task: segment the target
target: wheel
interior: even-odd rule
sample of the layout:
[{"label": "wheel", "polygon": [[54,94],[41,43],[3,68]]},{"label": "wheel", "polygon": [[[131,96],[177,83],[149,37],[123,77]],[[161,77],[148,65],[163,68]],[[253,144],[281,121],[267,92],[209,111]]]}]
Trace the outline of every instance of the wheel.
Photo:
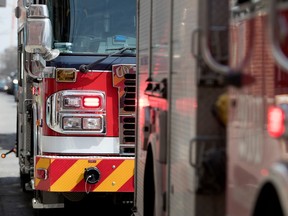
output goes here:
[{"label": "wheel", "polygon": [[25,174],[20,171],[20,186],[23,192],[27,192],[26,186],[25,188],[26,183],[29,183],[30,179],[30,178],[29,174]]}]

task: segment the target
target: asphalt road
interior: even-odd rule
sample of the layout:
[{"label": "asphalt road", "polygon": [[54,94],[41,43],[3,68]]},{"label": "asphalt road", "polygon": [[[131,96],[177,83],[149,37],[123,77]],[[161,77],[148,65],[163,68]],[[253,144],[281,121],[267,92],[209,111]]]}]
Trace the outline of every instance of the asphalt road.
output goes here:
[{"label": "asphalt road", "polygon": [[[31,203],[32,193],[23,193],[20,187],[18,159],[13,152],[12,154],[7,155],[5,159],[0,158],[0,216],[30,216],[34,214],[31,207]],[[5,153],[15,146],[14,145],[16,137],[16,104],[13,95],[9,95],[0,91],[0,154]]]},{"label": "asphalt road", "polygon": [[[33,194],[32,192],[23,192],[20,186],[19,171],[18,159],[13,152],[7,155],[5,159],[0,158],[0,216],[33,216],[34,214],[31,201]],[[74,215],[116,216],[130,216],[133,212],[128,208],[120,208],[104,200],[99,200],[95,202],[94,200],[85,200],[78,205],[73,205],[68,208],[62,209],[46,210],[45,215],[53,216]],[[3,92],[0,92],[0,154],[7,152],[14,147],[16,136],[16,103],[13,95],[9,95]]]}]

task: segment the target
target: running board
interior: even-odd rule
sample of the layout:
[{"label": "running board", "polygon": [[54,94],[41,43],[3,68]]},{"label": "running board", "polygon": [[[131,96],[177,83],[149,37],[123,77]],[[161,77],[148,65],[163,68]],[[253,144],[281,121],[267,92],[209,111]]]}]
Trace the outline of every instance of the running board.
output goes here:
[{"label": "running board", "polygon": [[33,198],[32,201],[32,205],[34,209],[44,209],[59,208],[64,208],[64,203],[57,203],[45,204],[41,203],[35,198]]}]

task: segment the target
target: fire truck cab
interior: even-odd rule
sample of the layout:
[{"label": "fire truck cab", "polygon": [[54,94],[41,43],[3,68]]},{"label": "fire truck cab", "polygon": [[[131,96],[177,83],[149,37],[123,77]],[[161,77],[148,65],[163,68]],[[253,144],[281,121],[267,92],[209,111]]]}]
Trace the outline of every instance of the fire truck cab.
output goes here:
[{"label": "fire truck cab", "polygon": [[32,202],[34,209],[57,208],[62,208],[67,201],[79,201],[90,194],[102,196],[108,196],[120,202],[133,202],[134,186],[135,127],[136,75],[136,6],[134,0],[121,1],[117,0],[67,0],[63,1],[53,0],[19,0],[15,11],[18,19],[18,42],[19,100],[17,104],[17,133],[16,154],[19,159],[21,184],[23,190],[34,190],[34,196]]}]

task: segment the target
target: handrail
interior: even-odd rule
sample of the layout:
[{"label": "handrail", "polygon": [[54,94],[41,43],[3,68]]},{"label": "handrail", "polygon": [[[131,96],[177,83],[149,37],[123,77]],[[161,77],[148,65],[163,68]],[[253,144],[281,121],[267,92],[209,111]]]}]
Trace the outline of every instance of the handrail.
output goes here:
[{"label": "handrail", "polygon": [[[226,74],[232,71],[237,71],[239,72],[248,62],[251,56],[251,49],[245,49],[247,50],[243,58],[235,68],[232,68],[228,65],[222,64],[216,61],[214,57],[212,55],[208,45],[209,37],[208,38],[209,32],[209,22],[208,17],[211,17],[209,16],[208,5],[208,0],[203,0],[201,1],[202,5],[202,15],[200,20],[201,32],[200,47],[205,63],[214,71],[224,74]],[[253,48],[253,42],[252,37],[254,34],[254,21],[252,21],[249,35],[250,35],[248,47]]]},{"label": "handrail", "polygon": [[277,1],[273,0],[270,0],[269,3],[268,8],[269,6],[268,23],[268,37],[270,41],[271,45],[272,53],[275,61],[278,65],[280,67],[285,70],[283,71],[287,73],[288,73],[288,59],[286,55],[283,52],[277,39],[276,38],[274,30],[275,30],[275,26],[277,25],[276,20],[276,7]]}]

